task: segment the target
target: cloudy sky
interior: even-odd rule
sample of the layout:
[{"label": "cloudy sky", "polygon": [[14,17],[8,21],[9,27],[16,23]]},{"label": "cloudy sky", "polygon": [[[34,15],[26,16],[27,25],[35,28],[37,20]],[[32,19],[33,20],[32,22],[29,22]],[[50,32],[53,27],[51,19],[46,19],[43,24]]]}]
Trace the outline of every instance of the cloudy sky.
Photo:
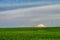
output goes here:
[{"label": "cloudy sky", "polygon": [[18,27],[29,26],[35,26],[39,24],[45,24],[47,26],[60,26],[60,0],[0,0],[0,27],[16,27],[20,26]]}]

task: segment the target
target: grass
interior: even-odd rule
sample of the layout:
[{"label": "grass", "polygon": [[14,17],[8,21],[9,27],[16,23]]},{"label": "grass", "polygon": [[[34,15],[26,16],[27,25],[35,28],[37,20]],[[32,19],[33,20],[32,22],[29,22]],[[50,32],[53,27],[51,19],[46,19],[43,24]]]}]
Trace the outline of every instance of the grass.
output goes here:
[{"label": "grass", "polygon": [[60,27],[55,27],[43,28],[38,28],[34,27],[36,28],[32,27],[30,28],[0,28],[0,40],[60,40]]}]

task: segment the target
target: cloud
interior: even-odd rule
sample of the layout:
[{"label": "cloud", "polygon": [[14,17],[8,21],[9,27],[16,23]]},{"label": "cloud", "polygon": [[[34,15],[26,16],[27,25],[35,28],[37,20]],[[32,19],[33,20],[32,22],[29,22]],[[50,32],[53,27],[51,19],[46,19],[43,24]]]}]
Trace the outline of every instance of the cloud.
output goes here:
[{"label": "cloud", "polygon": [[[59,10],[60,10],[60,4],[57,5],[57,4],[56,5],[41,6],[39,7],[39,6],[37,7],[24,8],[24,9],[8,10],[8,11],[3,11],[3,12],[0,12],[0,26],[3,26],[4,27],[5,26],[6,27],[6,26],[35,26],[36,24],[40,24],[40,23],[46,24],[47,25],[48,24],[48,26],[55,26],[56,24],[55,23],[57,23],[57,25],[60,24],[59,22],[60,22],[59,20],[60,20],[59,16],[60,17],[60,11]],[[53,21],[53,24],[51,24],[51,21]],[[54,22],[53,20],[55,20]],[[58,21],[57,20],[58,20]],[[58,22],[59,21],[59,22]]]},{"label": "cloud", "polygon": [[48,5],[45,3],[17,3],[11,4],[7,3],[9,4],[0,4],[0,11],[12,10],[17,9],[30,7],[39,6],[44,5]]},{"label": "cloud", "polygon": [[[42,0],[44,1],[38,0],[39,1],[35,0],[37,1],[34,0],[30,2],[28,0],[27,2],[22,0],[13,0],[15,1],[9,0],[9,3],[8,0],[3,0],[3,2],[0,2],[0,11],[12,10],[22,8],[32,7],[41,6],[49,5],[56,4],[60,4],[60,1],[55,1],[57,2],[53,1],[46,1]],[[16,1],[15,3],[13,2]],[[17,1],[18,1],[18,2],[17,3]],[[21,3],[21,1],[22,1],[22,2]]]}]

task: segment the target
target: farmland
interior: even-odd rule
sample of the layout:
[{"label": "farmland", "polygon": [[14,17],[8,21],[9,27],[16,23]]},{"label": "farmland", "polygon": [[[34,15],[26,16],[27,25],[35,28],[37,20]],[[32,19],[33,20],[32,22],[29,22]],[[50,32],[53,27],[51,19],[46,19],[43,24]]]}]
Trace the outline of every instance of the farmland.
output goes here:
[{"label": "farmland", "polygon": [[50,27],[42,28],[32,27],[26,28],[28,27],[24,28],[0,28],[0,40],[60,40],[60,27]]}]

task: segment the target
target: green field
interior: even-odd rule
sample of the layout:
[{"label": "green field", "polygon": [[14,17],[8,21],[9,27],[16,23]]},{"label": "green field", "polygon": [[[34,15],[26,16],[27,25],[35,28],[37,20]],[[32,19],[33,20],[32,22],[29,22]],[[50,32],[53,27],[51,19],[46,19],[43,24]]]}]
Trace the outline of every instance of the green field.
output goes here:
[{"label": "green field", "polygon": [[37,27],[33,28],[35,27],[31,28],[33,27],[29,28],[25,27],[27,28],[0,28],[0,40],[60,40],[60,27],[55,27],[43,28],[35,28]]}]

